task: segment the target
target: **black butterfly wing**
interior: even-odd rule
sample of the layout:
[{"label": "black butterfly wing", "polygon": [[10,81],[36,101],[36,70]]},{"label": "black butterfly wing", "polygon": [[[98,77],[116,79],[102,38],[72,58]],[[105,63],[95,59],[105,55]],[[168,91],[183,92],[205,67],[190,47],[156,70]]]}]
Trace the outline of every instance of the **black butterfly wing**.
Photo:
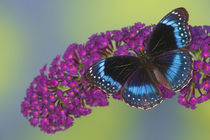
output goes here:
[{"label": "black butterfly wing", "polygon": [[159,55],[162,53],[172,50],[179,49],[177,48],[182,48],[188,46],[191,41],[191,36],[189,31],[188,22],[187,24],[189,16],[187,11],[183,8],[178,8],[172,11],[163,18],[157,25],[153,31],[150,37],[148,44],[147,51],[147,55],[151,56],[151,57]]},{"label": "black butterfly wing", "polygon": [[125,102],[131,106],[143,109],[149,109],[157,105],[162,102],[163,99],[158,86],[158,83],[153,73],[147,73],[149,72],[144,69],[146,68],[138,68],[134,73],[130,75],[128,79],[124,85],[122,91],[122,96]]},{"label": "black butterfly wing", "polygon": [[177,49],[179,50],[175,50],[164,53],[159,56],[153,58],[152,61],[153,63],[158,69],[161,73],[163,75],[164,75],[167,80],[170,84],[173,91],[177,91],[183,88],[189,82],[192,77],[193,64],[192,57],[186,50],[182,49]]},{"label": "black butterfly wing", "polygon": [[140,62],[138,58],[133,56],[115,56],[113,57],[107,58],[100,61],[94,64],[88,69],[86,71],[84,75],[85,80],[90,83],[97,86],[104,90],[108,93],[115,93],[119,91],[119,90],[126,81],[129,76],[134,72],[136,71],[137,67],[141,66]]}]

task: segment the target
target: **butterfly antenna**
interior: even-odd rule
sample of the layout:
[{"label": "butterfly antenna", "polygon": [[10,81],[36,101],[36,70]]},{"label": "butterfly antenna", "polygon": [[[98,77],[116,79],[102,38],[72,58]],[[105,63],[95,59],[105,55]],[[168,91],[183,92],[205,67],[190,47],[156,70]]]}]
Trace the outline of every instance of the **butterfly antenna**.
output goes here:
[{"label": "butterfly antenna", "polygon": [[154,48],[152,48],[151,52],[153,52],[158,46],[162,39],[161,37],[160,39],[157,43]]}]

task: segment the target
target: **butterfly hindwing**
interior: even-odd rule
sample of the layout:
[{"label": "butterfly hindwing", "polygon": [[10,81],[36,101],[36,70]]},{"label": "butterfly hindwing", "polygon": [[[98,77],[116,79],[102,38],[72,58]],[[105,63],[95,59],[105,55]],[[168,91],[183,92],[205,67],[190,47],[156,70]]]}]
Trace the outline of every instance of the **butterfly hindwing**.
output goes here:
[{"label": "butterfly hindwing", "polygon": [[181,89],[188,83],[192,76],[192,66],[193,64],[192,57],[186,50],[182,49],[183,50],[177,49],[179,50],[175,50],[167,52],[157,57],[153,58],[153,60],[152,60],[154,64],[159,70],[166,78],[170,84],[173,91],[177,91]]},{"label": "butterfly hindwing", "polygon": [[122,96],[125,102],[131,106],[137,107],[138,108],[145,109],[145,110],[153,107],[162,102],[162,97],[159,89],[157,86],[159,85],[155,82],[154,81],[153,83],[154,79],[152,80],[144,68],[138,68],[134,73],[130,75],[128,79],[124,85],[122,91]]},{"label": "butterfly hindwing", "polygon": [[138,58],[133,56],[113,56],[115,57],[110,57],[102,60],[94,64],[88,69],[86,71],[84,75],[86,80],[86,81],[99,87],[104,90],[108,93],[115,93],[119,91],[119,90],[126,81],[130,74],[134,72],[139,65],[140,67],[140,63]]},{"label": "butterfly hindwing", "polygon": [[148,45],[147,54],[150,56],[156,56],[168,51],[173,50],[180,48],[182,48],[188,46],[191,41],[191,36],[189,31],[188,22],[187,24],[189,16],[187,12],[184,8],[178,8],[172,11],[163,18],[157,25],[154,29],[150,37],[150,39]]}]

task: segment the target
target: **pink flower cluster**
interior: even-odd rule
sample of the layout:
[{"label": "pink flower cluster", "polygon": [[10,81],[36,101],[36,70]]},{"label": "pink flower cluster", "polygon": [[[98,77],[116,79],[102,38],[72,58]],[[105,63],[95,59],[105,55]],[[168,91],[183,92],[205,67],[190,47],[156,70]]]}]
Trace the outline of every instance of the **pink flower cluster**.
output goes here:
[{"label": "pink flower cluster", "polygon": [[190,25],[190,31],[192,35],[192,42],[188,48],[194,59],[193,71],[193,75],[192,79],[188,85],[183,89],[180,91],[178,103],[186,107],[187,108],[195,109],[197,104],[202,103],[210,99],[210,65],[209,61],[210,53],[210,39],[209,35],[210,31],[210,26],[199,26],[191,27]]},{"label": "pink flower cluster", "polygon": [[[131,52],[136,52],[145,50],[147,45],[148,39],[152,29],[155,26],[146,26],[141,23],[137,23],[130,27],[125,27],[120,30],[106,31],[108,32],[97,34],[93,34],[86,43],[85,45],[73,43],[68,47],[63,56],[56,56],[49,67],[46,65],[40,70],[40,74],[34,78],[26,92],[26,96],[21,104],[21,112],[29,121],[32,126],[39,126],[41,130],[47,133],[52,134],[58,131],[65,130],[73,125],[73,121],[81,116],[85,116],[91,113],[91,107],[98,106],[108,106],[108,96],[101,90],[91,86],[83,79],[83,75],[86,69],[94,63],[108,57],[120,55],[135,55]],[[208,35],[209,33],[209,26],[203,27],[190,27],[193,39],[193,43],[191,44],[189,49],[191,53],[198,57],[194,64],[194,72],[193,79],[188,86],[181,91],[179,97],[179,103],[187,107],[195,108],[196,104],[206,101],[210,98],[209,89],[209,64],[208,60],[210,39]],[[163,93],[164,98],[172,98],[175,94],[174,92],[167,89],[160,85],[160,88]],[[113,95],[113,98],[121,100],[122,98],[120,93]],[[196,93],[200,93],[200,97],[196,97]],[[198,92],[194,91],[198,90]]]}]

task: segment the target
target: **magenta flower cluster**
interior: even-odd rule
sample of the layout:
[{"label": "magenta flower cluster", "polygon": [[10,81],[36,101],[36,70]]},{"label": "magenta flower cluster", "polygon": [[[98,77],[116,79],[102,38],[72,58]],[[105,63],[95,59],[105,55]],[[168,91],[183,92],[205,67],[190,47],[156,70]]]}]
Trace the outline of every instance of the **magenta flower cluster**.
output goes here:
[{"label": "magenta flower cluster", "polygon": [[[105,33],[93,34],[86,43],[85,45],[73,43],[68,47],[63,56],[56,56],[49,67],[46,65],[40,70],[40,74],[36,77],[34,79],[27,90],[26,96],[21,105],[21,112],[29,121],[32,126],[39,126],[41,130],[47,133],[52,134],[58,131],[65,130],[73,125],[73,120],[82,117],[80,116],[85,116],[91,113],[91,107],[98,106],[106,106],[109,104],[107,95],[101,90],[91,86],[83,79],[83,75],[86,69],[94,63],[108,57],[120,55],[133,55],[137,52],[145,50],[148,42],[149,36],[154,26],[146,26],[141,23],[137,23],[130,27],[125,27],[120,30],[106,31]],[[194,108],[196,104],[206,101],[210,98],[209,89],[209,65],[208,61],[209,53],[208,49],[210,44],[209,31],[209,26],[202,27],[191,27],[190,29],[193,37],[193,41],[189,48],[192,54],[197,58],[194,64],[194,72],[193,79],[188,86],[181,91],[179,97],[179,103],[187,107]],[[176,94],[161,85],[160,86],[164,98],[171,98]],[[114,99],[122,100],[121,94],[119,93],[112,95]],[[196,97],[195,93],[199,93],[200,97]]]},{"label": "magenta flower cluster", "polygon": [[190,27],[190,31],[192,35],[192,42],[188,48],[194,59],[193,71],[193,75],[192,79],[188,85],[183,89],[181,90],[179,96],[178,94],[179,101],[178,99],[178,103],[186,107],[187,108],[195,109],[197,104],[202,103],[210,99],[210,65],[209,61],[210,53],[210,36],[209,38],[210,30],[210,26],[196,26],[194,27]]}]

